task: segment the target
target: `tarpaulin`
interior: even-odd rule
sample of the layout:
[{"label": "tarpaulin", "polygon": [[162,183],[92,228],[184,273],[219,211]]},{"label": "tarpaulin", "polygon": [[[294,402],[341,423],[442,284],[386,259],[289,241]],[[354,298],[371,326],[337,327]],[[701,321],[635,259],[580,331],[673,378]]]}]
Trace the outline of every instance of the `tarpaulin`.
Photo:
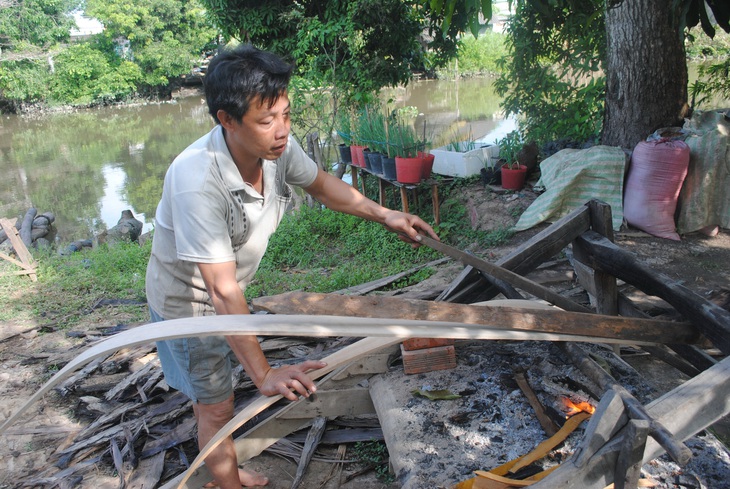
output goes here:
[{"label": "tarpaulin", "polygon": [[623,185],[627,162],[627,156],[621,148],[600,145],[585,149],[565,149],[551,156],[540,163],[541,176],[536,186],[545,187],[545,192],[539,196],[522,215],[513,229],[517,231],[526,230],[544,221],[553,222],[593,199],[598,199],[610,205],[612,210],[612,228],[619,230],[623,221]]}]

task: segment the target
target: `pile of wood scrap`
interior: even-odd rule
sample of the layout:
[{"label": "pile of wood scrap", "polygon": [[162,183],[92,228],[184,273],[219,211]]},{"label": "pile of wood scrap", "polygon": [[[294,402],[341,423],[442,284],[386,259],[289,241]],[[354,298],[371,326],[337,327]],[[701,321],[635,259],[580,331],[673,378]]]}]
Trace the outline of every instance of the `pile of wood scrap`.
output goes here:
[{"label": "pile of wood scrap", "polygon": [[[115,349],[95,358],[53,387],[54,391],[65,398],[80,423],[63,427],[28,424],[7,429],[6,437],[34,433],[39,443],[58,443],[58,447],[43,469],[35,471],[18,483],[26,487],[75,487],[99,472],[116,473],[120,482],[130,487],[154,487],[185,471],[197,452],[196,428],[191,405],[185,396],[168,388],[163,378],[153,343],[145,342],[134,347]],[[327,414],[328,404],[337,404],[324,389],[317,397],[317,401],[302,404],[306,411],[297,413],[288,402],[276,404],[255,418],[257,423],[277,415],[268,425],[288,422],[289,431],[275,438],[280,441],[269,448],[272,452],[293,460],[312,459],[317,446],[337,447],[383,438],[366,389],[353,389],[352,384],[376,371],[384,371],[388,358],[387,354],[372,358],[356,372],[338,376],[350,386],[348,392],[356,406],[325,424],[318,445],[302,440],[316,412]],[[261,340],[262,347],[273,365],[298,362],[305,358],[325,357],[351,343],[350,338],[329,338],[273,337]],[[255,387],[239,366],[234,372],[236,410],[242,410],[258,397]],[[136,337],[135,328],[105,328],[87,336],[89,344],[97,343],[100,338],[125,332]],[[80,353],[77,349],[52,358],[44,357],[38,360],[59,365],[67,364]],[[326,450],[313,458],[329,460],[332,456]],[[302,461],[300,471],[303,476],[307,463]],[[351,460],[341,460],[338,465],[355,463]],[[283,438],[291,433],[291,439]]]}]

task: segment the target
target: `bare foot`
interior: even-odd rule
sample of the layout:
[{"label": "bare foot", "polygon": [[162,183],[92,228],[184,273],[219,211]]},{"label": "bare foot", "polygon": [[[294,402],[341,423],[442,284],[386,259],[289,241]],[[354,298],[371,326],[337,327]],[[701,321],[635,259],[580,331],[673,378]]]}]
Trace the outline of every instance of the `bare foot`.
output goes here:
[{"label": "bare foot", "polygon": [[[268,478],[258,473],[254,472],[249,472],[239,468],[238,468],[239,478],[241,485],[245,487],[249,487],[264,486],[268,484]],[[204,486],[206,488],[218,487],[215,481],[212,481]]]}]

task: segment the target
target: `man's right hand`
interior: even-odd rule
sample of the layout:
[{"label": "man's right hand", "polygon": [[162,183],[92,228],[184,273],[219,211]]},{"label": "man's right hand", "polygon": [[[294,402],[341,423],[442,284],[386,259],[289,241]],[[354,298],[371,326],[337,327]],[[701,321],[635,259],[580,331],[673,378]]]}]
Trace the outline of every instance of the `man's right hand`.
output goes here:
[{"label": "man's right hand", "polygon": [[257,387],[263,395],[272,396],[279,394],[288,399],[294,401],[298,399],[297,393],[305,398],[317,391],[313,380],[306,373],[310,371],[326,367],[327,363],[314,360],[309,360],[300,364],[275,368],[270,368],[266,374],[262,383]]}]

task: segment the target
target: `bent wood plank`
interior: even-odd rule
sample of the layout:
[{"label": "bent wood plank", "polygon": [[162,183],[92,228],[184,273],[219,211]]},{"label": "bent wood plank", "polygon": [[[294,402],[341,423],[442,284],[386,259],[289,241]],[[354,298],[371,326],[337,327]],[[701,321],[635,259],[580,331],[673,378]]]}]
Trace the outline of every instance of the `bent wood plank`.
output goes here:
[{"label": "bent wood plank", "polygon": [[[559,253],[574,240],[577,236],[590,229],[590,209],[585,205],[577,208],[530,239],[518,248],[504,257],[497,260],[496,264],[504,268],[519,274],[527,274],[544,261]],[[487,300],[496,296],[499,292],[496,287],[492,286],[482,279],[478,285],[479,291],[474,293],[475,297],[471,297],[472,294],[463,294],[459,293],[462,283],[470,274],[475,267],[467,266],[466,270],[436,299],[451,302],[464,302],[466,298],[470,302]]]},{"label": "bent wood plank", "polygon": [[411,320],[442,321],[484,325],[495,329],[536,331],[554,333],[560,333],[620,339],[627,342],[636,340],[657,343],[690,343],[696,341],[699,336],[695,329],[688,323],[569,312],[554,308],[535,310],[523,307],[495,307],[486,302],[474,305],[374,296],[342,296],[330,294],[291,292],[278,295],[258,298],[252,301],[254,309],[280,314],[331,315],[389,319],[396,318]]},{"label": "bent wood plank", "polygon": [[[646,412],[666,428],[679,440],[685,440],[711,425],[730,412],[730,357],[726,359],[645,406]],[[531,487],[535,489],[603,489],[613,482],[615,468],[622,439],[618,438],[615,443],[610,442],[589,459],[584,467],[576,467],[573,457],[563,464],[547,478]],[[650,438],[647,442],[642,461],[646,463],[661,455],[664,451],[659,443]]]},{"label": "bent wood plank", "polygon": [[[218,432],[201,450],[188,469],[182,474],[160,489],[182,488],[195,489],[211,480],[206,469],[202,471],[205,458],[225,439],[237,429],[263,410],[284,397],[280,395],[269,397],[260,396],[253,402],[247,406],[225,425]],[[301,398],[285,408],[275,416],[252,428],[235,442],[236,453],[239,463],[259,454],[264,449],[304,424],[305,420],[279,418],[294,410],[305,401]],[[399,339],[368,337],[338,351],[324,359],[328,366],[309,374],[331,373],[325,380],[337,375],[336,370],[361,357],[399,342]]]},{"label": "bent wood plank", "polygon": [[730,312],[709,301],[681,285],[669,276],[653,270],[642,263],[632,254],[622,249],[604,237],[592,231],[587,231],[577,239],[587,252],[586,260],[588,265],[612,275],[633,285],[647,294],[660,297],[670,304],[689,320],[718,348],[726,355],[730,355]]},{"label": "bent wood plank", "polygon": [[[42,386],[23,406],[0,425],[0,435],[11,425],[35,402],[75,371],[99,356],[115,352],[121,348],[135,346],[159,340],[198,336],[227,335],[296,336],[321,337],[338,336],[361,337],[380,337],[392,341],[415,337],[496,340],[564,341],[619,343],[623,340],[556,333],[549,333],[509,330],[497,330],[480,325],[471,325],[452,322],[362,318],[330,316],[243,315],[215,316],[178,319],[145,325],[121,332],[93,346],[73,359]],[[318,370],[317,375],[331,371],[326,368]],[[640,345],[647,342],[635,341]]]}]

